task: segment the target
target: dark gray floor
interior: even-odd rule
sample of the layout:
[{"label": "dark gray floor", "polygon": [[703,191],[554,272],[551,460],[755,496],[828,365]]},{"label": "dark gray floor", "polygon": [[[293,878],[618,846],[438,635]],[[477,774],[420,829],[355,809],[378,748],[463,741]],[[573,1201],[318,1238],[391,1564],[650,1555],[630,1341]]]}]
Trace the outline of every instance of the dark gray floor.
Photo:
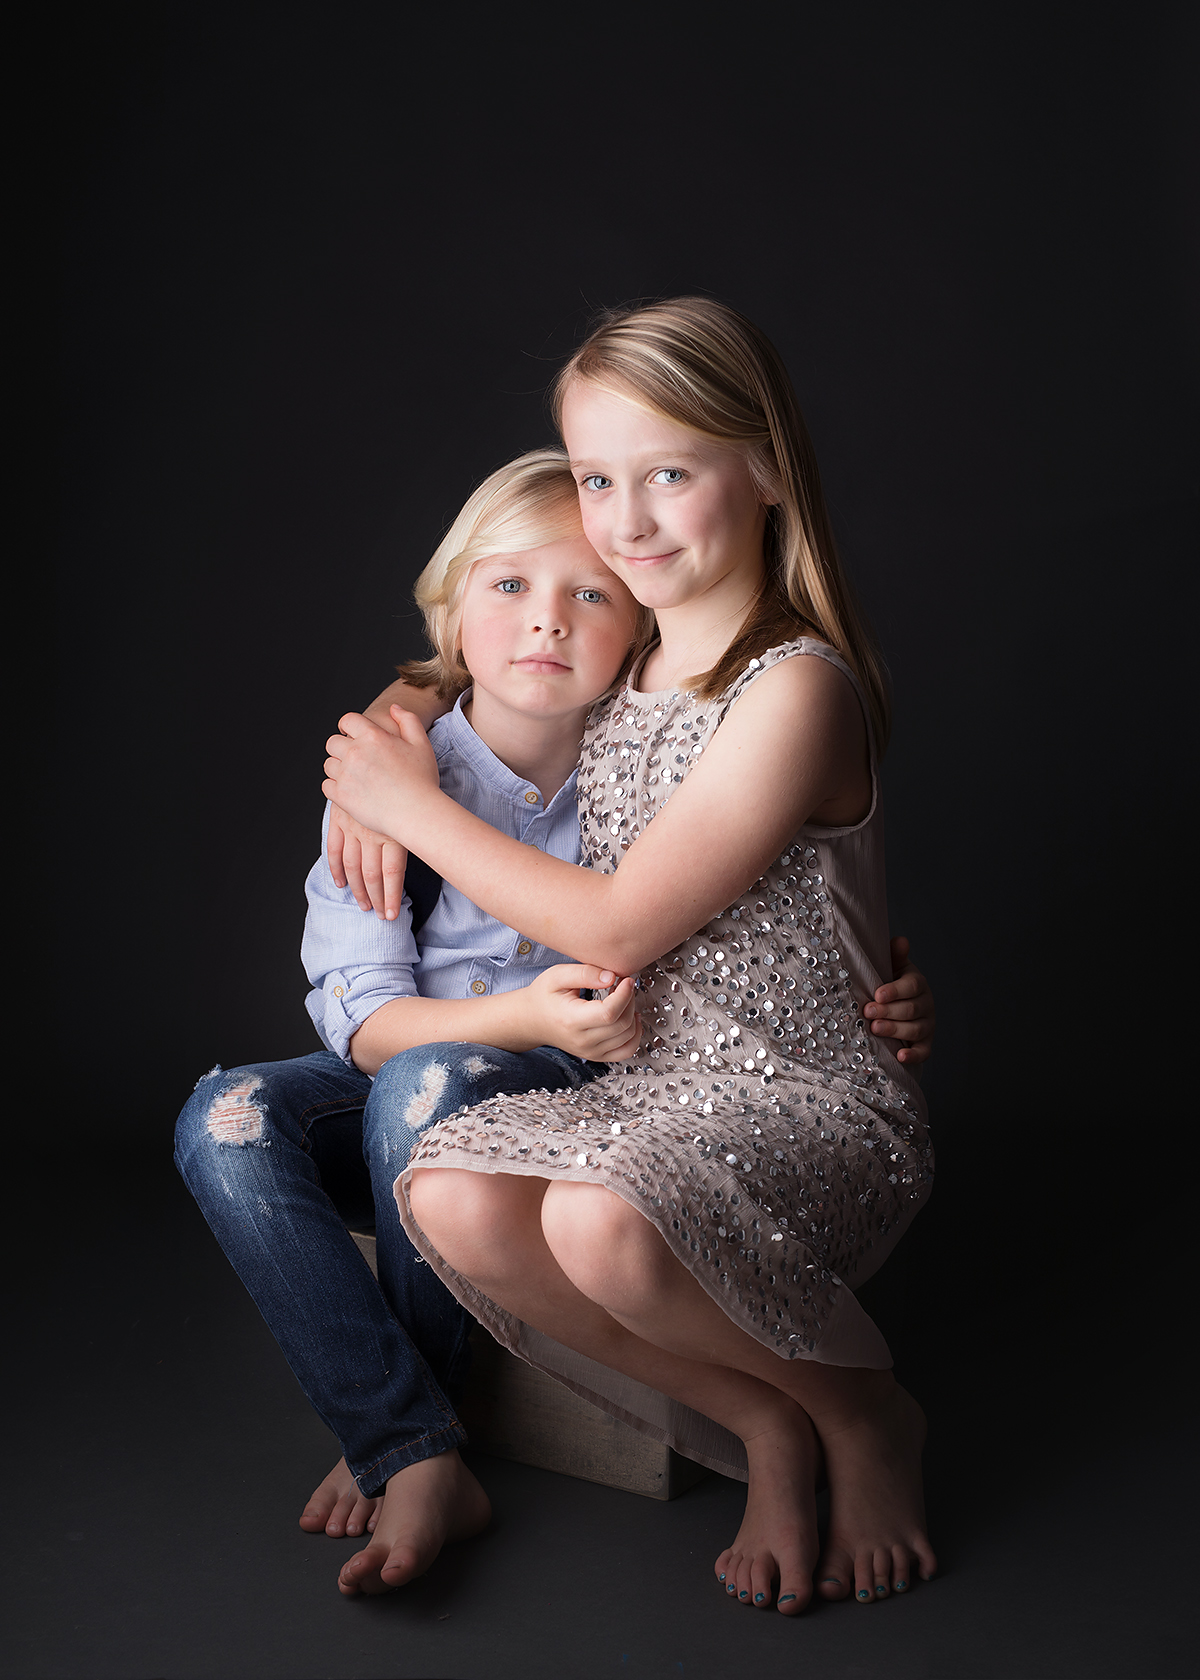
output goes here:
[{"label": "dark gray floor", "polygon": [[336,1570],[355,1545],[302,1534],[295,1520],[304,1497],[337,1454],[182,1189],[164,1169],[136,1181],[120,1166],[82,1186],[69,1249],[45,1227],[25,1243],[21,1308],[30,1330],[18,1385],[29,1410],[9,1431],[20,1473],[10,1478],[4,1674],[27,1680],[382,1680],[525,1680],[543,1676],[585,1680],[767,1680],[776,1675],[866,1679],[1181,1680],[1200,1671],[1186,1534],[1191,1508],[1182,1491],[1195,1450],[1180,1402],[1154,1370],[1137,1385],[1070,1347],[1023,1368],[983,1361],[967,1324],[942,1339],[944,1358],[922,1357],[904,1373],[930,1412],[929,1496],[943,1576],[899,1602],[821,1607],[796,1622],[731,1605],[713,1583],[711,1561],[736,1528],[743,1490],[716,1477],[666,1505],[479,1456],[473,1462],[497,1509],[495,1528],[479,1541],[447,1552],[426,1579],[384,1600],[344,1602],[335,1589]]}]

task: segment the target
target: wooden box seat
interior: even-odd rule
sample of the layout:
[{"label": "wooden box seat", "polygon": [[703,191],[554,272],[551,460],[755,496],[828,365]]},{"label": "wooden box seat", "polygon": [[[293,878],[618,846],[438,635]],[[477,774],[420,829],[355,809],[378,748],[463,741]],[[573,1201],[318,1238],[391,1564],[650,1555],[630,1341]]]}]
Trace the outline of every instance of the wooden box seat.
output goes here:
[{"label": "wooden box seat", "polygon": [[[608,1414],[500,1346],[479,1324],[471,1331],[472,1370],[459,1412],[474,1447],[486,1453],[658,1499],[671,1499],[710,1473],[701,1466]],[[374,1234],[357,1229],[351,1233],[373,1272],[377,1273]]]}]

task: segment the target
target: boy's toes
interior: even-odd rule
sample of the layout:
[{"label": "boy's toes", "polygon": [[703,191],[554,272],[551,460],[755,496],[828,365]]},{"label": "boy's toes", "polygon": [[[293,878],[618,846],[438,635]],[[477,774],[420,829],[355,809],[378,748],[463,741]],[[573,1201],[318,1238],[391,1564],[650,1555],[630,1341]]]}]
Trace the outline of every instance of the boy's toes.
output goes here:
[{"label": "boy's toes", "polygon": [[356,1537],[374,1526],[371,1519],[375,1509],[376,1501],[359,1494],[346,1518],[345,1532],[348,1537]]},{"label": "boy's toes", "polygon": [[352,1494],[344,1494],[338,1498],[325,1524],[324,1532],[330,1537],[340,1538],[350,1532],[347,1525],[358,1502],[359,1496],[356,1491]]}]

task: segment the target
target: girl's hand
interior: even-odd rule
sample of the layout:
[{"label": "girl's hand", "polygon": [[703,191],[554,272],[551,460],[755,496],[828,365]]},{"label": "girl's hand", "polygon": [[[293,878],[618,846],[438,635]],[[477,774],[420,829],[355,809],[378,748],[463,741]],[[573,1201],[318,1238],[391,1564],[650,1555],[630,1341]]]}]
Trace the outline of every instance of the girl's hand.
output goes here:
[{"label": "girl's hand", "polygon": [[401,733],[394,736],[356,712],[344,715],[339,721],[339,734],[328,738],[323,793],[367,829],[398,841],[403,811],[419,792],[439,789],[437,760],[417,716],[393,705],[390,712]]},{"label": "girl's hand", "polygon": [[[634,983],[632,977],[619,980],[613,972],[584,964],[558,964],[541,973],[521,994],[530,1006],[536,1042],[551,1044],[581,1058],[594,1061],[623,1061],[635,1053],[641,1039],[641,1022],[634,1009]],[[587,1001],[579,996],[580,989],[601,990],[612,987],[607,999]]]},{"label": "girl's hand", "polygon": [[904,1041],[896,1057],[907,1066],[915,1066],[927,1060],[931,1054],[936,1022],[934,1001],[926,979],[910,960],[908,939],[900,936],[890,940],[894,980],[876,989],[873,1002],[867,1004],[863,1013],[870,1022],[874,1034]]},{"label": "girl's hand", "polygon": [[331,808],[326,847],[328,863],[335,885],[341,888],[349,887],[360,910],[373,910],[382,919],[392,920],[398,916],[402,904],[407,858],[407,849],[386,836],[364,827],[335,804]]}]

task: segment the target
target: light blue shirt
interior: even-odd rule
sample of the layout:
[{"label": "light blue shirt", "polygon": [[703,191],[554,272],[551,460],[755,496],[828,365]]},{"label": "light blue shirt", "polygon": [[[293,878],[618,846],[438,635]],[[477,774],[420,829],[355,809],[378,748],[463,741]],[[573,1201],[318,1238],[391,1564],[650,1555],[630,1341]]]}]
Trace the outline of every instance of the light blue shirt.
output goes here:
[{"label": "light blue shirt", "polygon": [[[358,908],[350,890],[335,887],[324,850],[329,820],[327,805],[322,832],[322,854],[305,881],[308,908],[300,956],[312,987],[305,1004],[324,1045],[349,1062],[349,1041],[368,1016],[390,999],[416,995],[438,998],[466,998],[522,989],[549,965],[573,960],[499,923],[447,882],[417,939],[412,935],[410,899],[405,895],[400,916],[390,923]],[[581,861],[575,771],[546,807],[537,788],[508,770],[475,733],[461,711],[468,690],[450,714],[436,721],[428,734],[439,765],[440,788],[456,802],[503,833],[570,863]]]}]

